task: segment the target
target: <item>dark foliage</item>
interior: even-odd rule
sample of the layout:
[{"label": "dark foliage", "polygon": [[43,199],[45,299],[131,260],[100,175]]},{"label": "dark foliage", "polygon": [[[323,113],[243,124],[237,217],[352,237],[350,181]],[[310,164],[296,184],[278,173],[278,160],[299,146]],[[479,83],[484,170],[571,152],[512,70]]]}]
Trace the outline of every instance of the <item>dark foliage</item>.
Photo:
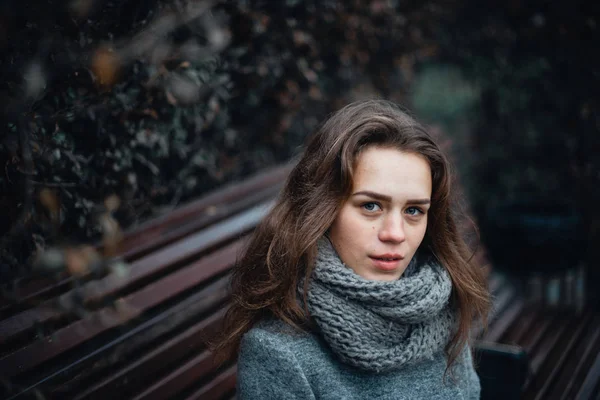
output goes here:
[{"label": "dark foliage", "polygon": [[433,2],[364,1],[141,1],[75,0],[64,2],[5,1],[0,8],[0,50],[0,96],[3,106],[0,151],[1,228],[0,271],[2,283],[29,276],[29,264],[47,246],[98,240],[115,221],[124,228],[166,211],[223,183],[241,178],[263,167],[293,157],[304,138],[326,113],[353,98],[378,95],[400,100],[413,77],[414,64],[438,51],[432,39],[436,30],[448,17],[448,9]]},{"label": "dark foliage", "polygon": [[[600,280],[600,271],[596,266],[600,257],[597,244],[600,240],[600,213],[597,205],[600,201],[600,105],[598,96],[600,55],[596,50],[596,44],[600,42],[600,2],[579,0],[570,2],[517,1],[503,2],[487,2],[485,11],[479,2],[469,1],[456,10],[453,21],[444,26],[439,38],[440,50],[438,59],[459,68],[465,86],[471,91],[471,102],[462,116],[466,133],[462,139],[460,162],[471,205],[480,227],[483,241],[499,255],[494,261],[524,275],[537,268],[552,273],[552,265],[560,264],[562,268],[576,268],[581,260],[587,266],[589,293],[599,299],[594,288]],[[507,235],[506,224],[518,227],[518,235]],[[452,100],[460,99],[459,91],[449,95]],[[525,251],[533,260],[523,257]]]},{"label": "dark foliage", "polygon": [[[474,2],[468,3],[456,14],[455,24],[448,25],[444,35],[440,36],[444,52],[441,57],[460,66],[464,74],[479,88],[480,102],[476,110],[477,119],[472,136],[473,163],[481,167],[472,184],[477,188],[473,199],[478,205],[484,201],[494,207],[501,201],[527,197],[537,199],[553,198],[557,201],[571,201],[585,192],[585,197],[594,196],[593,204],[599,200],[598,183],[600,165],[596,156],[600,148],[598,102],[597,89],[600,85],[600,75],[596,66],[600,60],[594,44],[600,40],[600,8],[597,2],[589,1],[561,2],[492,2],[486,11],[479,9]],[[591,199],[580,198],[584,203]]]}]

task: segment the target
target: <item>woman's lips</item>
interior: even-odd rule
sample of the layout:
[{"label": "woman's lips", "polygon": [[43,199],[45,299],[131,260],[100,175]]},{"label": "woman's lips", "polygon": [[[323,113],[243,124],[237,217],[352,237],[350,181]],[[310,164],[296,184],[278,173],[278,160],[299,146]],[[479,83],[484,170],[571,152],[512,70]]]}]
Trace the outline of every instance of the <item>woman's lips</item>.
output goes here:
[{"label": "woman's lips", "polygon": [[391,271],[396,269],[399,267],[400,263],[403,259],[403,257],[396,255],[386,255],[382,256],[372,256],[368,257],[373,261],[374,266],[379,269],[385,271]]}]

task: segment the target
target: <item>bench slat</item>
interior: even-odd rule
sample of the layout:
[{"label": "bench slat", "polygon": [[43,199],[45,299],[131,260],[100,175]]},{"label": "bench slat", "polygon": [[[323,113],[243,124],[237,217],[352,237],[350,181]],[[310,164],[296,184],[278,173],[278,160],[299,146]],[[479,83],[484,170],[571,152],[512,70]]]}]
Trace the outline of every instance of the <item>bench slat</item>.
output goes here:
[{"label": "bench slat", "polygon": [[[105,344],[94,355],[94,359],[88,361],[81,359],[62,369],[62,375],[58,379],[68,376],[68,381],[50,386],[45,390],[58,394],[60,398],[101,399],[109,398],[117,389],[122,394],[144,382],[147,374],[163,369],[165,365],[180,358],[180,354],[186,354],[191,350],[204,348],[205,332],[210,338],[220,324],[223,307],[229,296],[229,274],[199,291],[194,293],[167,310],[162,312]],[[195,323],[190,327],[186,327],[186,321],[200,319]],[[206,317],[207,312],[216,309],[220,310],[213,315]],[[122,365],[122,360],[134,359],[133,362]],[[150,343],[161,343],[157,349]],[[180,332],[181,326],[188,335]],[[83,394],[76,394],[83,390]]]},{"label": "bench slat", "polygon": [[190,352],[194,351],[203,347],[204,343],[204,338],[212,335],[220,324],[225,313],[225,309],[221,309],[214,314],[189,328],[182,333],[170,339],[132,362],[117,372],[104,379],[102,382],[96,384],[92,387],[77,395],[74,399],[105,399],[115,390],[125,383],[131,385],[131,382],[137,381],[141,382],[144,381],[143,377],[149,375],[154,375],[167,365],[171,364],[182,358]]},{"label": "bench slat", "polygon": [[545,310],[539,310],[534,321],[532,329],[523,339],[523,341],[518,343],[526,350],[528,354],[532,354],[538,346],[542,339],[551,328],[553,320],[555,319],[555,315],[547,316]]},{"label": "bench slat", "polygon": [[[592,312],[587,312],[583,318],[581,323],[577,324],[574,332],[568,331],[562,335],[568,341],[563,345],[556,347],[561,349],[560,350],[555,358],[549,360],[550,370],[544,377],[543,383],[541,385],[531,385],[536,388],[535,393],[535,400],[542,400],[548,398],[551,389],[560,373],[567,374],[572,373],[564,367],[568,356],[572,354],[576,345],[582,338],[592,318]],[[545,351],[550,352],[553,348],[549,348]]]},{"label": "bench slat", "polygon": [[577,326],[575,320],[562,317],[559,317],[553,321],[552,326],[544,336],[538,347],[532,357],[530,357],[530,369],[533,375],[537,375],[538,372],[542,363],[546,361],[550,353],[554,348],[559,339],[569,327]]},{"label": "bench slat", "polygon": [[514,322],[515,320],[520,314],[524,307],[524,303],[522,299],[516,298],[507,310],[502,314],[501,314],[497,320],[493,322],[488,330],[484,335],[483,340],[491,342],[499,342],[500,339]]},{"label": "bench slat", "polygon": [[[245,198],[241,201],[216,207],[210,214],[190,217],[190,220],[181,222],[176,227],[170,226],[164,226],[162,232],[153,232],[153,235],[145,242],[141,242],[138,247],[127,250],[121,253],[119,257],[129,261],[134,260],[171,243],[175,241],[218,222],[229,216],[233,215],[260,203],[271,197],[275,193],[272,189],[266,193],[262,192]],[[65,289],[73,283],[74,279],[68,275],[58,282],[52,282],[48,285],[22,298],[21,303],[31,302],[36,298],[46,296],[51,293]],[[15,316],[15,318],[27,319],[31,317],[26,314]],[[12,324],[11,318],[6,318],[7,326]],[[6,313],[9,307],[7,304],[2,311]],[[3,332],[0,331],[0,340],[3,336]]]},{"label": "bench slat", "polygon": [[[271,203],[271,202],[261,204],[207,229],[190,236],[172,245],[133,262],[127,269],[128,274],[125,278],[114,272],[102,279],[85,283],[81,289],[86,302],[96,302],[104,297],[113,295],[135,283],[148,278],[177,263],[202,253],[222,242],[236,237],[251,230],[263,218]],[[59,310],[53,308],[53,302],[49,301],[33,309],[25,311],[3,321],[0,325],[0,344],[33,328],[36,322],[41,323],[66,315]],[[70,295],[72,291],[65,295]]]},{"label": "bench slat", "polygon": [[261,192],[264,198],[272,197],[274,192],[278,191],[282,185],[285,178],[293,166],[292,164],[285,164],[261,172],[243,181],[231,183],[224,187],[199,199],[178,207],[171,211],[148,221],[131,230],[124,235],[122,246],[124,253],[144,246],[163,234],[165,226],[176,226],[197,218],[205,213],[214,206],[219,207],[225,203],[241,203],[244,199]]},{"label": "bench slat", "polygon": [[519,300],[514,289],[509,285],[504,277],[497,273],[491,272],[488,276],[489,283],[488,284],[493,305],[488,318],[488,326],[485,331],[481,323],[472,330],[473,337],[478,338],[482,340],[489,341],[488,337],[495,332],[493,328],[503,330],[503,325],[506,324],[506,317],[511,317],[506,311],[510,311],[513,303]]},{"label": "bench slat", "polygon": [[[61,365],[54,366],[50,369],[42,365],[36,378],[23,382],[12,392],[18,392],[7,400],[20,399],[22,395],[35,389],[44,393],[55,393],[58,398],[74,398],[74,393],[90,386],[90,382],[97,382],[107,375],[113,375],[118,368],[122,360],[126,359],[149,343],[181,325],[189,318],[200,315],[224,305],[229,295],[229,275],[226,275],[177,303],[172,307],[153,316],[114,338],[94,346],[94,350]],[[126,382],[118,382],[117,386]],[[122,393],[124,388],[119,387]],[[106,395],[99,398],[105,399]]]},{"label": "bench slat", "polygon": [[249,208],[265,201],[271,198],[278,192],[279,188],[275,187],[255,193],[250,194],[246,196],[239,201],[224,205],[215,206],[210,209],[209,213],[195,217],[190,217],[188,220],[182,221],[175,227],[164,227],[162,232],[157,232],[156,236],[139,243],[137,246],[123,252],[122,256],[124,259],[131,260],[140,257],[183,238],[208,226]]},{"label": "bench slat", "polygon": [[507,330],[500,340],[504,343],[510,344],[515,343],[523,343],[523,339],[527,332],[531,330],[537,315],[537,306],[534,304],[526,304],[520,311],[518,316]]},{"label": "bench slat", "polygon": [[182,391],[182,389],[187,387],[198,381],[209,372],[214,369],[214,362],[212,353],[207,350],[198,355],[184,364],[168,375],[149,387],[131,400],[151,399],[155,399],[159,400],[171,398],[176,394]]},{"label": "bench slat", "polygon": [[39,340],[5,357],[0,360],[0,375],[11,377],[28,370],[82,343],[90,338],[119,325],[146,310],[163,302],[181,292],[193,287],[222,272],[233,264],[237,255],[237,251],[241,248],[241,240],[229,246],[214,253],[173,274],[167,276],[158,282],[144,288],[139,291],[124,298],[121,302],[131,309],[131,313],[124,316],[117,315],[112,309],[104,308],[94,313],[95,318],[77,321],[53,334],[51,342]]},{"label": "bench slat", "polygon": [[220,399],[235,390],[236,384],[237,366],[233,366],[220,374],[207,385],[187,397],[186,400],[197,400]]},{"label": "bench slat", "polygon": [[[126,232],[120,246],[120,251],[117,256],[122,257],[130,261],[145,254],[150,250],[163,246],[191,232],[216,222],[242,209],[270,198],[281,188],[284,179],[294,165],[290,163],[265,170],[241,182],[235,182],[208,194],[195,201],[179,207],[174,210],[152,219]],[[18,287],[19,304],[26,304],[66,289],[72,284],[73,279],[69,274],[64,273],[54,279],[43,278],[30,281]],[[15,305],[11,302],[0,298],[0,315],[5,315]],[[185,230],[179,226],[186,223]],[[96,246],[101,250],[101,245]]]},{"label": "bench slat", "polygon": [[578,391],[576,399],[579,400],[584,400],[591,399],[596,393],[595,393],[598,386],[600,374],[600,352],[596,356],[594,361],[586,376],[586,377],[579,391]]},{"label": "bench slat", "polygon": [[568,359],[564,369],[570,372],[561,376],[556,385],[557,388],[560,388],[560,391],[556,390],[561,400],[573,399],[576,393],[573,393],[584,379],[580,379],[581,375],[584,374],[588,364],[586,361],[590,358],[600,339],[600,317],[595,313],[589,326],[586,330],[581,340],[576,343],[573,353],[567,355]]}]

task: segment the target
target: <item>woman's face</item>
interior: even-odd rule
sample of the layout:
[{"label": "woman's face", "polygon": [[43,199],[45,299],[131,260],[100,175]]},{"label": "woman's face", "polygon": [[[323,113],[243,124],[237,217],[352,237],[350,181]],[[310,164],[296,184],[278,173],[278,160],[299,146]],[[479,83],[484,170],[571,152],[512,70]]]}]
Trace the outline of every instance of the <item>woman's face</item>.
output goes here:
[{"label": "woman's face", "polygon": [[429,209],[432,189],[431,171],[427,161],[422,156],[393,149],[373,146],[367,148],[360,153],[356,162],[352,191],[329,230],[329,237],[341,260],[356,273],[366,279],[386,281],[396,280],[402,275],[422,241],[427,227],[427,214]]}]

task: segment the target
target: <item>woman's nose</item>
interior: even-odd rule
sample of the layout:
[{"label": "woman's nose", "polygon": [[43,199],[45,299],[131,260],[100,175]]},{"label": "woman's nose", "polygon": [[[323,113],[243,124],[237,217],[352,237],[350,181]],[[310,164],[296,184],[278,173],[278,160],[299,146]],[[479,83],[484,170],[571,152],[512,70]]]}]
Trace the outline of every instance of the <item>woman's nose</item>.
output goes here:
[{"label": "woman's nose", "polygon": [[379,239],[384,242],[393,242],[398,243],[402,242],[406,239],[405,234],[404,226],[404,222],[402,218],[398,216],[394,216],[390,215],[385,219],[381,228],[379,232]]}]

